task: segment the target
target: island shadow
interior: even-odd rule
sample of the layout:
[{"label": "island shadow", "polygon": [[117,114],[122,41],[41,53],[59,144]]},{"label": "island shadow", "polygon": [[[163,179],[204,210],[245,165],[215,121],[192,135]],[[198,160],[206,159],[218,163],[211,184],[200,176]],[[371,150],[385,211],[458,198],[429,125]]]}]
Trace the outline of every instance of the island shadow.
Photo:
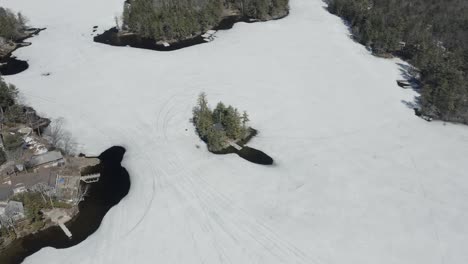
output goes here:
[{"label": "island shadow", "polygon": [[249,147],[245,146],[240,150],[235,149],[235,148],[231,146],[219,152],[214,152],[212,153],[219,154],[230,154],[235,153],[242,158],[250,162],[261,165],[272,165],[274,161],[270,156],[263,152],[254,148]]},{"label": "island shadow", "polygon": [[252,129],[252,133],[246,138],[237,143],[242,146],[242,150],[238,150],[232,146],[230,146],[220,151],[213,152],[211,153],[218,154],[230,154],[235,153],[244,159],[248,161],[256,164],[265,165],[272,165],[274,161],[270,156],[263,152],[254,148],[249,147],[244,145],[249,141],[258,134],[258,130]]},{"label": "island shadow", "polygon": [[27,257],[35,253],[45,247],[53,247],[58,249],[71,247],[78,244],[84,240],[98,229],[102,220],[108,211],[114,206],[120,202],[120,200],[128,194],[130,187],[130,179],[127,170],[121,165],[126,149],[117,145],[106,150],[98,157],[102,163],[91,169],[101,173],[100,180],[96,183],[90,184],[88,196],[79,205],[79,212],[77,216],[69,222],[66,225],[73,235],[70,240],[57,225],[49,228],[16,240],[0,253],[0,263],[4,263],[13,264],[20,263]]}]

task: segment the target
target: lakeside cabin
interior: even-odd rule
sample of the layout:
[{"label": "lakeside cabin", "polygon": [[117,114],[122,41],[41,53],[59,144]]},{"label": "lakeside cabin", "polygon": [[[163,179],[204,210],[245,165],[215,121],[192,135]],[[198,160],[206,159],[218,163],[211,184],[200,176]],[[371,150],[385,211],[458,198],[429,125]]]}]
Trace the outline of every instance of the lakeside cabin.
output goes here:
[{"label": "lakeside cabin", "polygon": [[53,151],[42,154],[33,156],[30,160],[28,164],[30,167],[35,169],[41,167],[45,168],[55,166],[61,166],[65,164],[65,160],[62,154],[58,151]]},{"label": "lakeside cabin", "polygon": [[24,173],[11,176],[11,181],[14,194],[20,193],[35,189],[39,185],[48,190],[48,195],[52,195],[56,186],[57,173],[53,171],[49,170],[39,170],[38,172],[30,173]]}]

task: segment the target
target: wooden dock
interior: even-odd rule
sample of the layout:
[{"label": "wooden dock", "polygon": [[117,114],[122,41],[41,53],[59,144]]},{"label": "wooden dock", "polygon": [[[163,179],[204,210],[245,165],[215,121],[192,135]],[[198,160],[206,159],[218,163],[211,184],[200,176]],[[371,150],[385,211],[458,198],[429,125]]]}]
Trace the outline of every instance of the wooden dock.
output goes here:
[{"label": "wooden dock", "polygon": [[60,227],[68,238],[72,238],[72,234],[68,228],[66,227],[64,223],[60,221],[61,222],[58,222],[59,227]]},{"label": "wooden dock", "polygon": [[243,148],[235,142],[231,140],[227,140],[228,144],[234,147],[235,149],[240,150]]},{"label": "wooden dock", "polygon": [[65,223],[72,219],[71,218],[66,212],[66,210],[58,208],[54,208],[54,209],[43,211],[44,215],[49,218],[50,218],[51,221],[59,226],[68,238],[72,238],[72,234],[71,232],[65,225]]},{"label": "wooden dock", "polygon": [[97,174],[92,174],[84,176],[82,176],[81,175],[80,180],[86,183],[93,183],[98,182],[100,177],[100,173],[95,173]]}]

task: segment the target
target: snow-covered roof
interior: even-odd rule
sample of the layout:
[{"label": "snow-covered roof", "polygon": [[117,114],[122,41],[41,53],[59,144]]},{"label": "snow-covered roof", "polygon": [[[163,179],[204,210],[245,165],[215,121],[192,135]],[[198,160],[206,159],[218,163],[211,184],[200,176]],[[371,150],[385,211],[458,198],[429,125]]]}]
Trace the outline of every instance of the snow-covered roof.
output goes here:
[{"label": "snow-covered roof", "polygon": [[0,184],[0,201],[6,201],[13,193],[11,186],[12,185],[6,184]]},{"label": "snow-covered roof", "polygon": [[58,161],[63,159],[63,158],[62,154],[58,151],[53,151],[38,155],[32,157],[30,161],[30,165],[33,167],[52,162]]}]

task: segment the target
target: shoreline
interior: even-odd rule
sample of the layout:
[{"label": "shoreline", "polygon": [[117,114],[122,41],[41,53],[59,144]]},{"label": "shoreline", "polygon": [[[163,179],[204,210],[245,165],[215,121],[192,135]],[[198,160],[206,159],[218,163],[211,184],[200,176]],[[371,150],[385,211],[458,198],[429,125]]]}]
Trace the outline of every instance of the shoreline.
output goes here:
[{"label": "shoreline", "polygon": [[130,187],[130,178],[126,169],[120,165],[126,150],[123,147],[115,146],[106,150],[98,156],[101,162],[97,165],[101,173],[101,178],[99,182],[90,184],[89,196],[78,204],[79,212],[69,221],[65,225],[73,235],[70,239],[65,235],[58,225],[54,225],[15,240],[8,246],[0,252],[0,263],[20,264],[28,257],[45,247],[62,248],[67,248],[79,244],[96,231],[99,227],[104,217],[111,208],[116,205],[128,194]]},{"label": "shoreline", "polygon": [[[3,170],[0,178],[20,181],[16,177],[33,180],[40,175],[42,170],[48,170],[56,175],[55,184],[53,193],[41,193],[46,205],[41,205],[34,211],[34,215],[39,214],[41,218],[31,219],[27,215],[29,202],[24,201],[25,197],[33,196],[39,194],[34,186],[30,188],[25,185],[25,191],[17,195],[12,194],[2,203],[6,204],[12,201],[26,205],[24,218],[6,225],[3,229],[6,233],[2,234],[2,246],[0,250],[0,263],[21,263],[27,257],[45,247],[65,248],[73,246],[81,242],[97,230],[107,212],[129,193],[130,181],[128,173],[120,164],[126,149],[120,147],[112,147],[98,156],[90,157],[83,154],[74,155],[63,152],[63,159],[68,165],[54,167],[50,169],[40,168],[38,172],[32,168],[12,174],[7,174]],[[39,146],[47,149],[47,153],[61,150],[46,140],[42,134],[45,128],[51,123],[49,119],[39,116],[32,107],[15,102],[14,105],[27,112],[29,117],[32,112],[34,117],[37,122],[27,123],[20,121],[6,121],[2,127],[2,134],[14,133],[20,135],[27,146],[31,142],[34,149]],[[28,63],[17,59],[12,53],[18,49],[32,45],[26,39],[36,36],[46,28],[33,28],[26,30],[27,34],[13,42],[8,42],[4,45],[9,47],[0,51],[5,51],[0,61],[1,75],[13,75],[28,69]],[[78,194],[73,200],[65,201],[59,191],[59,180],[73,178],[77,181]],[[94,183],[84,182],[79,178],[97,172],[102,176],[98,182]],[[19,161],[12,161],[8,155],[6,161],[1,167],[5,168]],[[29,133],[24,135],[20,133],[21,129],[28,129]],[[25,165],[30,160],[25,157],[21,158]],[[92,159],[99,159],[98,163],[93,163]],[[118,180],[114,177],[108,178],[119,174]],[[24,152],[31,152],[28,147]],[[11,185],[10,190],[17,187]],[[47,205],[49,198],[51,204]]]},{"label": "shoreline", "polygon": [[0,46],[0,51],[4,50],[4,54],[0,54],[0,74],[5,76],[9,75],[13,75],[24,71],[28,69],[29,65],[27,61],[17,59],[12,53],[21,48],[30,46],[33,43],[24,41],[28,39],[38,35],[42,31],[47,29],[45,28],[29,28],[24,31],[28,32],[23,36],[14,41],[10,41],[4,44],[2,50],[2,46]]},{"label": "shoreline", "polygon": [[[213,41],[213,36],[211,33],[209,38],[203,37],[206,32],[198,32],[194,35],[180,40],[170,40],[166,41],[162,40],[154,40],[156,39],[142,37],[135,33],[124,31],[125,32],[119,31],[115,26],[94,37],[92,41],[99,43],[114,46],[122,47],[129,46],[134,48],[138,48],[159,51],[172,51]],[[290,14],[288,9],[285,13],[277,17],[273,17],[267,20],[260,20],[238,15],[231,15],[223,17],[216,25],[207,30],[207,32],[212,31],[225,30],[232,29],[235,24],[240,22],[251,23],[267,22],[281,19],[286,17]]]},{"label": "shoreline", "polygon": [[229,146],[219,151],[213,151],[207,150],[210,152],[217,155],[236,154],[240,157],[250,162],[261,165],[273,165],[274,161],[272,157],[260,150],[247,146],[246,145],[251,139],[258,135],[258,130],[248,127],[251,132],[247,137],[236,142],[234,142],[242,148],[239,150],[232,146]]}]

